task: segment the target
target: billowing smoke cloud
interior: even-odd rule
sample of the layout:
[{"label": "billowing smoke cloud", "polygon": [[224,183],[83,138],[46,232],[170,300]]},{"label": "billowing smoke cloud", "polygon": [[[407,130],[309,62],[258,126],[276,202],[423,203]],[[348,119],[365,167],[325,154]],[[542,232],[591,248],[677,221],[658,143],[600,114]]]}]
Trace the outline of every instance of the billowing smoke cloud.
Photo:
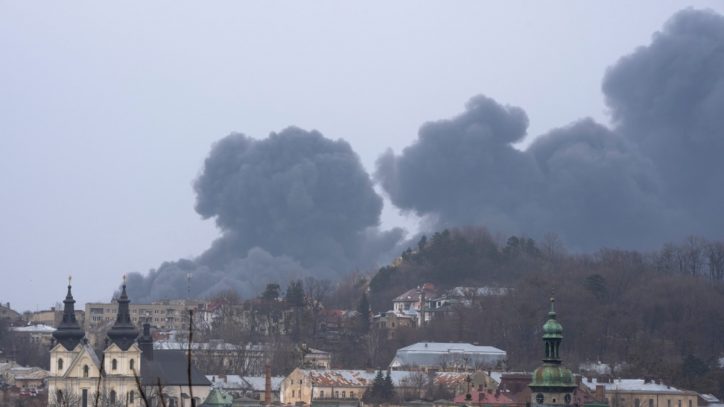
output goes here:
[{"label": "billowing smoke cloud", "polygon": [[296,128],[289,128],[262,140],[256,140],[241,134],[231,134],[214,145],[194,186],[197,196],[196,211],[205,218],[214,218],[222,234],[207,251],[195,259],[166,263],[146,276],[135,274],[129,278],[129,290],[137,301],[187,296],[187,273],[192,275],[191,294],[194,298],[207,296],[219,290],[232,288],[244,296],[257,295],[268,281],[286,284],[289,280],[309,276],[331,278],[345,272],[377,266],[380,259],[396,245],[403,235],[400,229],[384,232],[377,228],[383,200],[374,190],[369,176],[348,143],[342,140],[332,141],[315,131],[309,132]]},{"label": "billowing smoke cloud", "polygon": [[438,226],[483,224],[502,231],[540,236],[548,232],[558,233],[570,246],[580,249],[592,249],[602,246],[645,248],[691,233],[720,239],[724,231],[724,218],[717,215],[724,206],[724,105],[724,18],[712,12],[685,10],[675,15],[649,45],[618,61],[605,75],[603,90],[615,124],[612,131],[588,118],[540,136],[526,151],[518,151],[511,145],[525,136],[528,120],[521,108],[501,105],[481,95],[469,101],[463,114],[453,118],[423,125],[416,142],[397,155],[390,151],[378,159],[376,177],[397,207],[434,219]]}]

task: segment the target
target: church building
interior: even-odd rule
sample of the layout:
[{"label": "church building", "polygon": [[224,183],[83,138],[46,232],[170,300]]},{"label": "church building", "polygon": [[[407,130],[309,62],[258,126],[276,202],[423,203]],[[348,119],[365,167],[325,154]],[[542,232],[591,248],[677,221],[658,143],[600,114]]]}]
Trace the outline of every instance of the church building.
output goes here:
[{"label": "church building", "polygon": [[193,365],[189,366],[185,352],[174,350],[154,350],[149,324],[145,324],[142,336],[131,321],[125,281],[118,302],[118,310],[115,323],[107,333],[104,351],[98,356],[85,337],[85,333],[76,319],[74,309],[75,305],[69,279],[62,320],[53,334],[54,341],[50,353],[50,374],[48,378],[48,406],[122,406],[139,407],[148,405],[174,407],[200,406],[209,394],[211,383]]},{"label": "church building", "polygon": [[534,407],[557,407],[568,406],[572,404],[574,393],[578,386],[575,382],[572,371],[563,366],[560,357],[559,351],[563,336],[563,329],[561,324],[557,321],[553,298],[551,298],[547,322],[543,325],[543,338],[545,353],[543,364],[534,371],[532,381],[529,386],[531,390],[531,398],[530,405]]}]

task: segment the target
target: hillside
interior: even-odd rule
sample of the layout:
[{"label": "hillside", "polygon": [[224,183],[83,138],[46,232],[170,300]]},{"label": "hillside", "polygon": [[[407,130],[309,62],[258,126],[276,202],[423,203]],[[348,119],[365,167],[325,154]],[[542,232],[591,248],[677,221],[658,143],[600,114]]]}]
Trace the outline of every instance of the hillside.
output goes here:
[{"label": "hillside", "polygon": [[541,326],[546,314],[548,297],[555,294],[559,318],[565,328],[563,354],[568,365],[575,367],[580,363],[600,361],[620,367],[613,374],[661,377],[681,386],[724,395],[724,372],[716,364],[724,351],[724,244],[692,238],[679,245],[670,244],[652,253],[607,249],[584,255],[569,255],[554,237],[540,243],[524,237],[510,237],[502,245],[483,229],[444,230],[421,240],[417,247],[406,250],[396,262],[379,270],[370,281],[370,302],[375,312],[389,309],[393,297],[418,284],[430,282],[441,288],[460,286],[499,286],[513,289],[507,296],[481,298],[475,307],[446,320],[408,334],[407,340],[428,339],[468,341],[495,345],[507,350],[512,368],[531,368],[538,363],[542,352],[538,346]]}]

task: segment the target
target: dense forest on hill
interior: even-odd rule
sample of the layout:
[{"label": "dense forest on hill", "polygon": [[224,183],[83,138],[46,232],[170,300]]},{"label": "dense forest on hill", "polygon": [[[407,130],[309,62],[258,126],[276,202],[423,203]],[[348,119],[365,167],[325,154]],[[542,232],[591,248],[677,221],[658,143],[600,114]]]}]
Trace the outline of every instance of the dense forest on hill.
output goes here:
[{"label": "dense forest on hill", "polygon": [[462,309],[451,318],[439,321],[425,328],[404,332],[396,339],[400,344],[421,340],[452,340],[494,345],[508,351],[510,368],[531,369],[539,363],[542,353],[540,342],[541,328],[548,310],[548,298],[555,294],[557,314],[564,327],[563,358],[575,370],[580,363],[600,361],[614,367],[615,376],[658,377],[687,388],[724,395],[724,373],[718,359],[724,356],[724,244],[692,237],[680,244],[669,244],[656,251],[645,253],[635,251],[604,249],[592,254],[568,254],[555,237],[549,237],[540,243],[525,237],[513,236],[501,243],[482,228],[441,231],[429,238],[423,237],[416,246],[405,251],[394,263],[379,270],[369,281],[370,304],[375,312],[390,309],[393,298],[408,289],[429,282],[442,289],[458,286],[493,286],[511,288],[507,296],[475,298],[473,308]]}]

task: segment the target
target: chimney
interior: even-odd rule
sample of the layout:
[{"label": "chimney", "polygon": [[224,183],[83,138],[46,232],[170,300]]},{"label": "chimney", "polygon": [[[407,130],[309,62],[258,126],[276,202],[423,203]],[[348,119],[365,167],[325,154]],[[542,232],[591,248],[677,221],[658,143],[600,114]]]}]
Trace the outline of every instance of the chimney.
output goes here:
[{"label": "chimney", "polygon": [[596,386],[595,393],[595,397],[597,401],[601,401],[605,399],[605,386],[601,384],[597,384]]},{"label": "chimney", "polygon": [[143,325],[143,334],[138,340],[139,347],[142,352],[142,357],[149,360],[153,360],[153,339],[150,332],[150,323],[146,322]]},{"label": "chimney", "polygon": [[268,363],[265,367],[265,389],[264,404],[266,405],[270,405],[272,401],[271,399],[272,397],[271,374],[271,368],[269,364]]}]

